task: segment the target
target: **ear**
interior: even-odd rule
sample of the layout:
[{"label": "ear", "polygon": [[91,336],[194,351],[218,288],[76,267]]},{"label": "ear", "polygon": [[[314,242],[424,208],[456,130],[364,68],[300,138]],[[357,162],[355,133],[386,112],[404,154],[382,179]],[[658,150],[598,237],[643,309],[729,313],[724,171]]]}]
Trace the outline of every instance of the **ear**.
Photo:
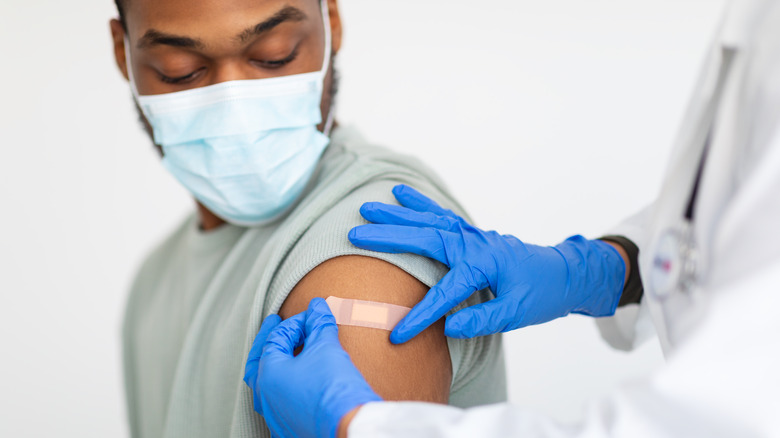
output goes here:
[{"label": "ear", "polygon": [[127,60],[125,53],[125,31],[120,21],[116,19],[112,19],[109,24],[112,36],[114,55],[116,64],[122,74],[126,80],[129,80]]},{"label": "ear", "polygon": [[340,50],[342,39],[342,24],[338,7],[338,4],[337,0],[321,0],[328,2],[329,17],[331,30],[332,46],[331,50],[334,55]]}]

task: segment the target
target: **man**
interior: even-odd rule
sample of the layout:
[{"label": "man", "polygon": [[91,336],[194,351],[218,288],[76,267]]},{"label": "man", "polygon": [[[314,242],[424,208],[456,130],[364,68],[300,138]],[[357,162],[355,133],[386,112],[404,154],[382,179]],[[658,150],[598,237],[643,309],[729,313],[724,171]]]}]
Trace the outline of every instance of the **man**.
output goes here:
[{"label": "man", "polygon": [[[244,437],[269,436],[261,417],[254,412],[252,394],[242,381],[244,361],[264,317],[275,312],[289,317],[305,309],[311,298],[334,296],[413,307],[447,271],[438,263],[413,255],[382,255],[354,248],[345,237],[351,227],[364,223],[356,208],[372,198],[390,201],[389,188],[398,183],[415,184],[458,213],[465,214],[429,170],[416,161],[367,144],[354,130],[337,127],[332,111],[335,88],[333,58],[340,48],[342,29],[336,0],[117,0],[120,18],[110,22],[116,63],[131,86],[143,123],[162,154],[163,165],[196,197],[197,211],[152,252],[140,269],[128,299],[123,331],[124,360],[130,428],[134,437]],[[441,321],[404,346],[390,344],[387,332],[359,327],[346,328],[340,333],[342,343],[374,390],[386,399],[427,401],[465,407],[505,400],[505,382],[500,336],[465,341],[445,338]],[[483,293],[469,301],[474,305],[487,299]]]},{"label": "man", "polygon": [[[348,237],[359,247],[392,252],[410,252],[435,258],[451,267],[450,273],[396,326],[390,340],[407,343],[477,289],[489,286],[497,298],[446,316],[445,334],[460,338],[504,332],[574,313],[611,314],[627,292],[640,298],[640,306],[629,306],[598,322],[605,338],[617,348],[628,349],[640,342],[654,326],[668,360],[668,366],[651,376],[625,385],[603,399],[590,403],[583,423],[565,426],[523,409],[503,404],[466,410],[423,403],[383,402],[353,367],[336,339],[341,330],[326,303],[314,298],[307,311],[282,322],[277,315],[266,318],[246,366],[246,380],[256,393],[256,406],[278,436],[416,437],[780,437],[780,377],[780,318],[776,315],[780,300],[780,31],[780,3],[772,0],[735,1],[711,52],[694,95],[659,196],[650,207],[622,225],[613,239],[623,250],[618,257],[600,242],[576,236],[554,247],[533,246],[511,236],[481,230],[407,186],[396,187],[393,192],[403,207],[371,202],[360,209],[364,217],[374,223],[353,228]],[[308,379],[290,380],[292,372],[309,375]],[[292,351],[303,344],[303,351],[295,357]]]}]

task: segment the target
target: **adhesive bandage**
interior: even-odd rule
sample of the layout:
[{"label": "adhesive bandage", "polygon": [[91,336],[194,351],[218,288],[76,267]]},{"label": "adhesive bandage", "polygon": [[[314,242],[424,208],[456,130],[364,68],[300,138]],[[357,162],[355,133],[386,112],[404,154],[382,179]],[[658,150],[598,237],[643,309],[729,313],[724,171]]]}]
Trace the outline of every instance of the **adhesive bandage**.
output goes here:
[{"label": "adhesive bandage", "polygon": [[340,298],[331,296],[325,300],[334,315],[338,325],[343,325],[364,327],[381,329],[391,331],[398,323],[411,309],[407,307],[400,306],[384,303]]}]

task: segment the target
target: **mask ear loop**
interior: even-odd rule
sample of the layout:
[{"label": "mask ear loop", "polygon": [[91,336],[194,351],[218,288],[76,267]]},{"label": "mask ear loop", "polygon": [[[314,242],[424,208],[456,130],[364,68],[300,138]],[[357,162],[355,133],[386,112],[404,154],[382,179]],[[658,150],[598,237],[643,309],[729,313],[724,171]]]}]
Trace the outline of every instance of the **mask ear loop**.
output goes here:
[{"label": "mask ear loop", "polygon": [[335,111],[335,106],[334,102],[330,102],[332,103],[328,109],[328,113],[327,118],[325,124],[323,128],[323,134],[329,137],[332,130],[334,123]]},{"label": "mask ear loop", "polygon": [[[325,36],[325,55],[321,72],[323,87],[323,96],[325,93],[324,89],[325,85],[325,81],[330,65],[332,50],[332,34],[330,26],[328,0],[320,0],[321,6],[321,13],[323,17],[323,21]],[[323,134],[329,137],[333,127],[335,116],[335,103],[332,101],[330,105],[325,123],[323,129]]]},{"label": "mask ear loop", "polygon": [[323,17],[323,21],[325,37],[325,47],[324,54],[325,54],[322,67],[320,72],[324,80],[330,65],[331,50],[332,38],[330,26],[328,0],[320,0],[321,6],[321,13]]},{"label": "mask ear loop", "polygon": [[131,56],[130,51],[130,41],[126,32],[124,38],[124,46],[125,60],[128,77],[132,93],[137,100],[139,96],[133,72]]}]

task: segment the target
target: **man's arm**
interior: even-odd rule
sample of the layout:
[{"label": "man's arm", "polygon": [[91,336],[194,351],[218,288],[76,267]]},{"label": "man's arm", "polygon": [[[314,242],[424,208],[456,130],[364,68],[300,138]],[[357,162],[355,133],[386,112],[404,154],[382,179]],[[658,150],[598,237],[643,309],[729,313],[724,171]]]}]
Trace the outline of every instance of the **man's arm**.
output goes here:
[{"label": "man's arm", "polygon": [[[411,341],[400,345],[392,345],[389,340],[389,331],[363,327],[339,326],[340,342],[373,389],[385,400],[411,400],[447,403],[452,377],[452,368],[442,319]],[[398,267],[382,260],[361,256],[342,256],[324,262],[307,274],[290,293],[280,310],[279,315],[285,319],[305,310],[312,298],[334,296],[341,298],[367,300],[412,307],[422,299],[428,291],[428,287]]]}]

